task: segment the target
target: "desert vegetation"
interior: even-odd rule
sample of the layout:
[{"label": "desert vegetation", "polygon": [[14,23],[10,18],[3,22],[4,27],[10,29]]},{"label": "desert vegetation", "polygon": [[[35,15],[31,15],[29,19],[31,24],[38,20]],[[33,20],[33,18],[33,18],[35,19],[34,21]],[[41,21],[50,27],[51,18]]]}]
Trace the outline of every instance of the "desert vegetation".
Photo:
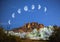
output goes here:
[{"label": "desert vegetation", "polygon": [[[32,40],[27,38],[21,38],[18,36],[8,34],[8,32],[6,34],[5,31],[3,27],[0,27],[0,42],[60,42],[60,26],[54,25],[53,28],[54,28],[53,31],[55,31],[52,33],[52,35],[49,36],[49,40]],[[24,31],[24,32],[31,32],[32,31],[32,29],[37,28],[39,27],[39,24],[38,23],[25,24],[23,27],[20,27],[15,29],[13,29],[14,32],[21,32],[22,29],[22,33]],[[42,24],[43,26],[45,26]],[[31,27],[32,29],[30,29]],[[42,27],[40,26],[40,27]],[[48,26],[47,26],[48,27]]]}]

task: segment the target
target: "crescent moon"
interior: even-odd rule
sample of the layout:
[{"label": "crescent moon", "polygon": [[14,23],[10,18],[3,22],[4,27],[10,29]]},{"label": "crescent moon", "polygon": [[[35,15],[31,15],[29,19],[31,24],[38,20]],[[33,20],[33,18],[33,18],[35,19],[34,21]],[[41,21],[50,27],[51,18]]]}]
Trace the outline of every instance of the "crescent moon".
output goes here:
[{"label": "crescent moon", "polygon": [[47,7],[44,7],[44,12],[46,12],[47,11]]},{"label": "crescent moon", "polygon": [[15,13],[12,13],[12,18],[15,18]]},{"label": "crescent moon", "polygon": [[35,8],[34,4],[33,6],[32,4],[32,10],[36,9]]},{"label": "crescent moon", "polygon": [[8,24],[11,24],[11,20],[8,20]]},{"label": "crescent moon", "polygon": [[16,11],[20,14],[21,13],[21,9],[19,9]]},{"label": "crescent moon", "polygon": [[38,10],[41,9],[41,5],[38,5]]}]

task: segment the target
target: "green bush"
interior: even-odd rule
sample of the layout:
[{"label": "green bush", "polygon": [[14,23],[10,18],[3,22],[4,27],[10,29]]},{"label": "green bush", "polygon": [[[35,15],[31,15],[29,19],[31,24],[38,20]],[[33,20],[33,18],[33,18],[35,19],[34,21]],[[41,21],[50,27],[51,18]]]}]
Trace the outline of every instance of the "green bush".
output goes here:
[{"label": "green bush", "polygon": [[21,42],[21,41],[20,37],[9,35],[4,32],[4,29],[0,27],[0,42]]},{"label": "green bush", "polygon": [[53,32],[53,36],[52,34],[49,39],[50,39],[49,42],[60,42],[60,28],[59,28],[57,29],[56,29],[54,33]]}]

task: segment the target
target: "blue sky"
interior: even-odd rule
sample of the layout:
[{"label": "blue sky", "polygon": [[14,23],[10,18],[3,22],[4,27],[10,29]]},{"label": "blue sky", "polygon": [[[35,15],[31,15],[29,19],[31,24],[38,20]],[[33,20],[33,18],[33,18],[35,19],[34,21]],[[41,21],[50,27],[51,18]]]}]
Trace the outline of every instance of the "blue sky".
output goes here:
[{"label": "blue sky", "polygon": [[[56,25],[60,26],[60,0],[0,0],[0,24],[4,25],[2,26],[8,26],[6,25],[10,24],[11,28],[19,27],[24,25],[25,23],[32,22],[36,22],[44,24],[45,26],[52,25],[56,24]],[[39,4],[41,8],[39,9],[38,10],[39,5],[38,7]],[[27,7],[27,11],[26,8],[25,9],[24,11],[24,7],[26,7]],[[34,8],[33,10],[32,8],[32,4]],[[18,13],[18,11],[19,11],[19,12]]]}]

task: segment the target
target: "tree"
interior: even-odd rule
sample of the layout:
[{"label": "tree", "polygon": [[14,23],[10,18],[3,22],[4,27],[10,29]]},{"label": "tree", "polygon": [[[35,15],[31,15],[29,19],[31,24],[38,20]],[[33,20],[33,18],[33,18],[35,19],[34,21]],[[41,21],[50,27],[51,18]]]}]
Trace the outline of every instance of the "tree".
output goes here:
[{"label": "tree", "polygon": [[60,28],[56,29],[55,32],[48,38],[50,39],[49,42],[60,42]]},{"label": "tree", "polygon": [[20,37],[9,35],[5,33],[3,28],[1,26],[0,29],[0,42],[21,42],[21,41]]}]

